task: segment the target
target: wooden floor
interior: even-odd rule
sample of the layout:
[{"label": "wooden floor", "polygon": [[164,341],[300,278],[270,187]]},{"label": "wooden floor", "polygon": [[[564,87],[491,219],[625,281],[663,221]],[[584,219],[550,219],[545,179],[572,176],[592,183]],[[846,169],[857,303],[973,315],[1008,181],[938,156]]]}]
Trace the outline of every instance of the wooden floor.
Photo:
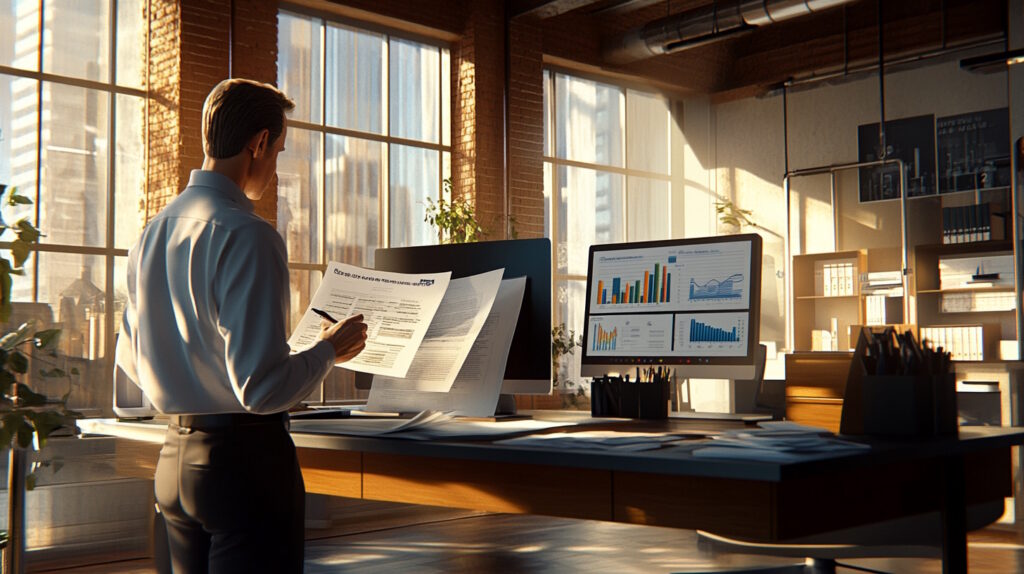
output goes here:
[{"label": "wooden floor", "polygon": [[[468,514],[399,527],[322,537],[306,541],[306,573],[313,574],[340,572],[365,574],[403,572],[430,573],[556,573],[573,572],[630,574],[707,571],[718,567],[790,564],[790,559],[714,553],[690,531],[591,521],[504,514]],[[994,527],[971,535],[969,553],[971,574],[1002,574],[1024,571],[1024,548],[1014,534]],[[66,568],[29,571],[69,574],[155,574],[152,561],[144,559]],[[938,559],[848,560],[850,564],[898,574],[942,572]],[[842,567],[837,572],[856,572]]]}]

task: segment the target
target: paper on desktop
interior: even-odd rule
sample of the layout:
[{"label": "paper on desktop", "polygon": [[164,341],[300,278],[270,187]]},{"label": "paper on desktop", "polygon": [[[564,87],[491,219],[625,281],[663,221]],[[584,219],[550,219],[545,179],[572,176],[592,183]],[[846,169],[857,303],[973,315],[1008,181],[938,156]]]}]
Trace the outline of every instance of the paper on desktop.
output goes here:
[{"label": "paper on desktop", "polygon": [[408,391],[449,392],[464,362],[489,315],[502,279],[503,268],[451,281],[440,305],[404,378],[382,378],[391,389]]},{"label": "paper on desktop", "polygon": [[310,310],[316,308],[326,311],[339,320],[362,312],[368,327],[366,347],[358,356],[343,364],[344,368],[359,372],[398,377],[405,376],[448,288],[451,272],[425,274],[407,274],[373,270],[335,262],[331,262],[310,304],[289,340],[289,344],[293,351],[308,349],[319,341],[321,318]]},{"label": "paper on desktop", "polygon": [[500,392],[510,347],[518,319],[526,284],[525,277],[501,280],[485,321],[476,338],[466,344],[468,353],[448,391],[443,393],[413,389],[408,381],[389,377],[375,376],[367,403],[367,409],[377,411],[414,411],[425,409],[449,412],[462,416],[490,416],[494,414]]}]

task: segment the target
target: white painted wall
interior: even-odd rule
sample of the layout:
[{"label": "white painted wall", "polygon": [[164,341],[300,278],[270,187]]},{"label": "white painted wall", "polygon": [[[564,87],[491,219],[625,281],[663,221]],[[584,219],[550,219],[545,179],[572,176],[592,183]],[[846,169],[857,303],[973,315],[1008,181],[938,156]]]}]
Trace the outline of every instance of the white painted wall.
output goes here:
[{"label": "white painted wall", "polygon": [[[687,100],[676,108],[676,141],[684,142],[673,164],[675,196],[673,200],[673,237],[692,237],[719,233],[714,204],[716,197],[730,198],[741,208],[751,210],[765,242],[765,267],[762,303],[762,340],[776,341],[781,352],[784,339],[786,199],[782,188],[785,169],[782,96],[747,99],[714,105],[706,97]],[[899,260],[900,216],[899,201],[860,203],[857,170],[851,170],[837,175],[838,245],[835,237],[828,175],[793,179],[791,195],[793,254],[861,248],[880,248],[888,263]],[[857,126],[879,121],[879,91],[877,74],[840,83],[793,90],[788,94],[788,134],[789,166],[791,170],[858,161]],[[1007,73],[980,75],[959,70],[958,59],[996,50],[992,48],[959,53],[952,60],[921,63],[911,69],[890,69],[885,76],[887,120],[928,114],[938,117],[1008,106]],[[940,228],[938,198],[910,199],[911,242],[932,242],[923,238]],[[783,378],[782,355],[769,359],[768,378]],[[721,401],[720,389],[710,392],[712,402]],[[701,389],[695,386],[693,398],[700,400]]]}]

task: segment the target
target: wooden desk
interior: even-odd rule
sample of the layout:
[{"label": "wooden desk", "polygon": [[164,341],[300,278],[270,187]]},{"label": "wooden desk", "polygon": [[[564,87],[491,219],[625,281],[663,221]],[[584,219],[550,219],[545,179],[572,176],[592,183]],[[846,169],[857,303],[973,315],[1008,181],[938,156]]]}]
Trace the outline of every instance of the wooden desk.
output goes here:
[{"label": "wooden desk", "polygon": [[[963,428],[959,438],[880,444],[867,453],[793,463],[701,459],[669,449],[636,453],[616,453],[515,447],[479,442],[440,442],[293,433],[308,492],[367,499],[517,513],[527,513],[705,530],[736,538],[775,542],[932,511],[942,511],[945,526],[944,571],[966,573],[965,505],[1002,499],[1012,494],[1010,446],[1024,443],[1024,428]],[[637,422],[619,427],[670,430],[732,428],[734,422],[666,421],[654,424]],[[117,423],[84,423],[91,431],[144,440],[140,430]],[[151,445],[150,455],[142,455],[136,443],[124,462],[137,469],[140,459],[155,455],[157,445]],[[535,412],[538,418],[557,415]]]}]

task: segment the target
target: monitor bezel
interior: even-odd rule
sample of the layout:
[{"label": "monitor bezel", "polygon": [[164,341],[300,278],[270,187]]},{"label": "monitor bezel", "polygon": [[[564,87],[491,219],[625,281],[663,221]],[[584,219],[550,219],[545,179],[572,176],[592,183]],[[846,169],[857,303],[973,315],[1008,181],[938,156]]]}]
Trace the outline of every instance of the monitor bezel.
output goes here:
[{"label": "monitor bezel", "polygon": [[[614,243],[591,245],[589,249],[580,362],[581,366],[581,376],[599,376],[605,374],[623,374],[636,367],[649,366],[665,366],[684,370],[687,377],[744,379],[754,377],[756,358],[756,347],[759,343],[760,331],[761,284],[763,240],[759,234],[750,233],[724,236],[633,242]],[[639,250],[653,248],[737,242],[749,242],[751,250],[750,265],[750,291],[747,354],[743,356],[727,357],[667,357],[653,355],[620,357],[594,356],[588,353],[590,339],[591,295],[595,254],[606,251]]]},{"label": "monitor bezel", "polygon": [[[540,336],[541,327],[533,325],[533,318],[528,316],[527,305],[547,308],[546,321],[541,321],[544,333],[544,340],[548,343],[546,355],[541,366],[534,366],[538,375],[541,370],[546,370],[547,378],[508,377],[509,365],[518,358],[510,351],[500,394],[523,394],[548,395],[553,390],[550,355],[550,339],[551,319],[553,315],[552,294],[551,241],[546,238],[531,238],[472,242],[468,243],[382,248],[375,250],[374,267],[379,270],[403,272],[428,272],[453,271],[452,279],[484,272],[500,267],[480,262],[480,254],[498,254],[499,258],[510,253],[530,253],[529,266],[510,266],[506,264],[503,279],[527,275],[527,287],[513,339],[512,345],[524,345],[526,340]],[[460,259],[460,265],[455,269],[448,265],[432,265],[429,255],[432,250],[444,250],[450,259]],[[356,376],[356,389],[370,389],[372,376]],[[397,263],[399,258],[404,258],[408,264]],[[535,351],[539,350],[540,344],[535,343]]]}]

